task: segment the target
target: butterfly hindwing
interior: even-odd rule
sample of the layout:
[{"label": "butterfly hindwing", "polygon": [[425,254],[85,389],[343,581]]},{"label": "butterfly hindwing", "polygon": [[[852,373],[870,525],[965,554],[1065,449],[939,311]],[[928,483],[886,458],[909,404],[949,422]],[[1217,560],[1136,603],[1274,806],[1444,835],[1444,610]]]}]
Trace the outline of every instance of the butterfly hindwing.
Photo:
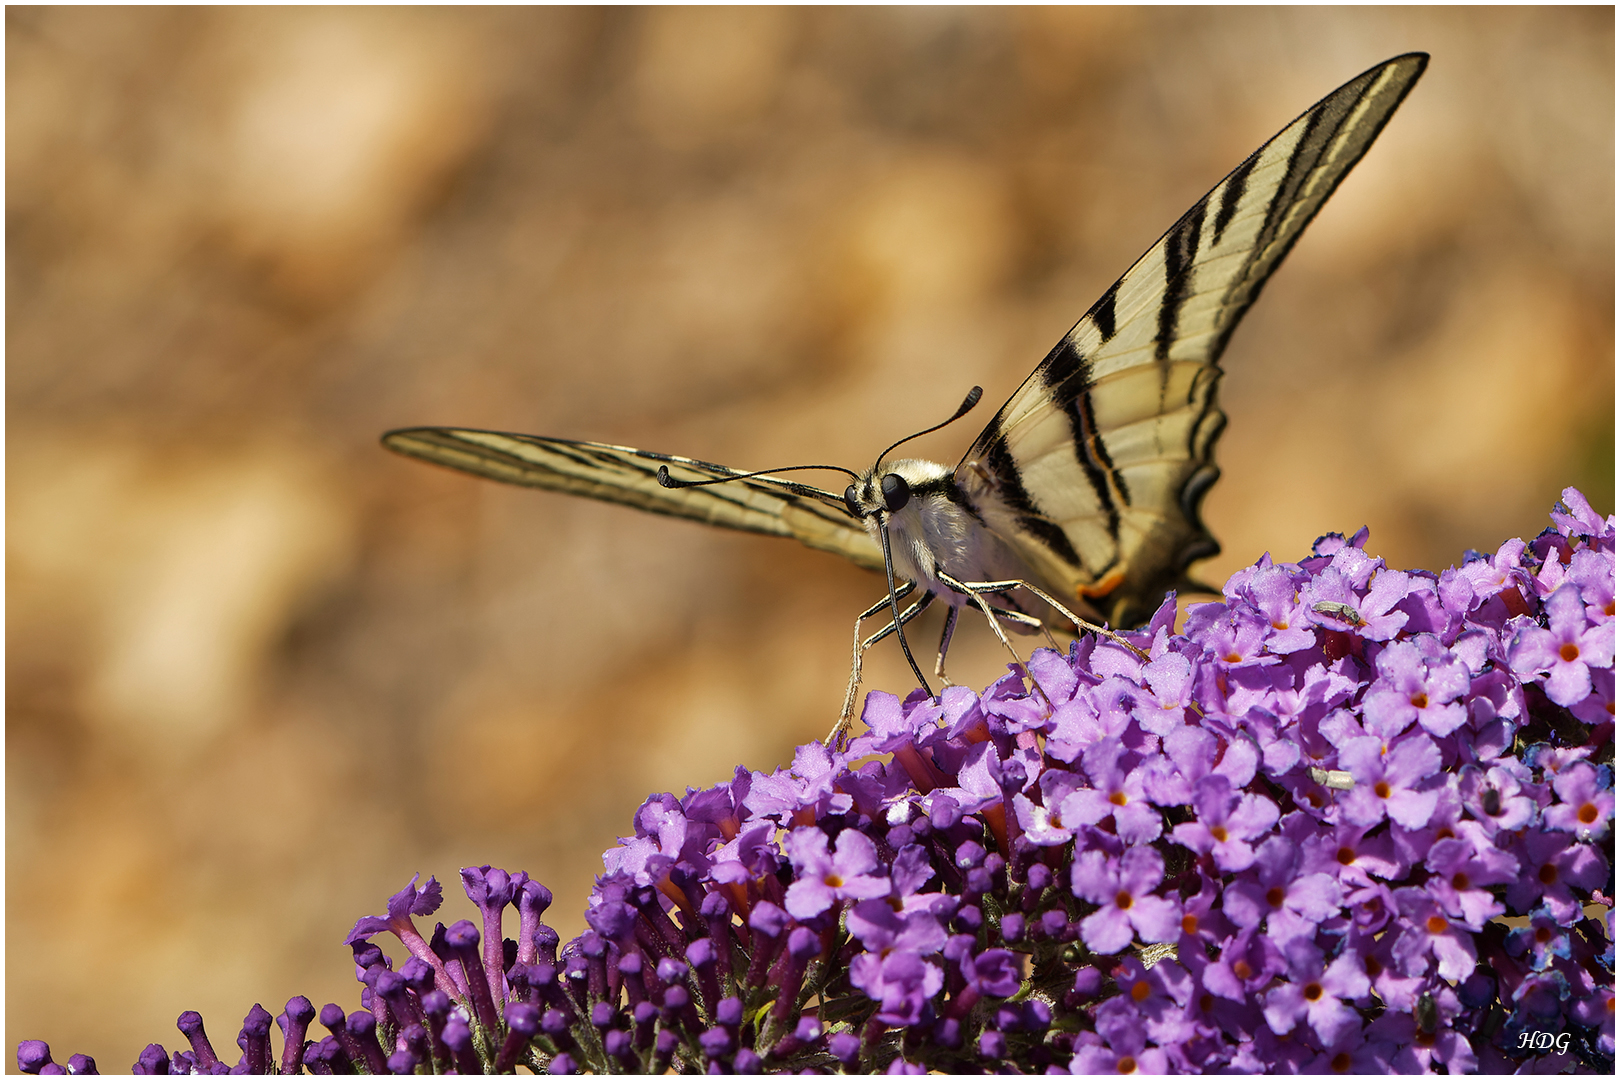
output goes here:
[{"label": "butterfly hindwing", "polygon": [[1226,419],[1216,404],[1217,361],[1236,325],[1316,212],[1371,144],[1425,67],[1427,56],[1410,53],[1377,66],[1325,97],[1252,155],[1193,207],[1108,290],[1007,402],[957,467],[956,480],[985,521],[1026,561],[1037,581],[1121,626],[1146,619],[1168,589],[1183,583],[1188,564],[1220,550],[1198,517],[1201,498],[1219,475],[1211,451]]},{"label": "butterfly hindwing", "polygon": [[701,461],[607,444],[468,429],[430,427],[395,430],[382,437],[386,447],[402,454],[509,483],[561,491],[744,531],[794,538],[811,547],[839,554],[865,568],[882,569],[882,552],[860,523],[849,517],[840,498],[810,486],[761,476],[707,487],[664,488],[656,477],[661,465],[678,481],[698,481],[739,476],[743,471]]}]

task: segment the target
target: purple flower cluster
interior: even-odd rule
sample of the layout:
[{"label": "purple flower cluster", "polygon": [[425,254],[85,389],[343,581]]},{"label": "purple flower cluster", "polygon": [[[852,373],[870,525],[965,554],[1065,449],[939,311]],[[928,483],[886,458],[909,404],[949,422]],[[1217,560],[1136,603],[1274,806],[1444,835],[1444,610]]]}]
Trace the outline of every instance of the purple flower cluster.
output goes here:
[{"label": "purple flower cluster", "polygon": [[[1569,488],[1549,530],[1438,574],[1387,570],[1356,538],[1324,537],[1298,565],[1263,560],[1228,581],[1222,602],[1191,607],[1181,635],[1169,600],[1142,631],[1042,651],[981,694],[951,686],[937,699],[869,694],[863,734],[847,747],[801,746],[792,767],[647,801],[606,863],[585,913],[591,929],[564,945],[540,920],[551,894],[525,876],[484,867],[461,872],[479,918],[421,933],[413,922],[441,906],[438,882],[408,886],[350,934],[363,1008],[320,1010],[326,1037],[307,1037],[315,1009],[296,997],[281,1016],[282,1055],[271,1055],[269,1013],[256,1005],[242,1029],[240,1071],[676,1071],[1509,1072],[1537,1069],[1537,1035],[1555,1034],[1581,1070],[1614,1071],[1613,814],[1615,528]],[[135,1071],[225,1072],[193,1012],[180,1017],[189,1052],[149,1047]],[[42,1042],[20,1046],[23,1071],[59,1071]],[[408,955],[398,966],[372,939],[393,936]],[[515,941],[503,938],[506,906],[519,909]]]}]

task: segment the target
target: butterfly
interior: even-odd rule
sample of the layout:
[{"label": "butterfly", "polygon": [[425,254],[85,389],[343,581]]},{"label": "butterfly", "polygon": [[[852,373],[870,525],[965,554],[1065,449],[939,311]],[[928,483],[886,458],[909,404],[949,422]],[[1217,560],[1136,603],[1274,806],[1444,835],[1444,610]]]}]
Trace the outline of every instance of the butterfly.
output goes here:
[{"label": "butterfly", "polygon": [[[960,609],[974,605],[1010,651],[1002,626],[1027,634],[1057,628],[1104,633],[1134,648],[1097,622],[1128,628],[1148,618],[1172,588],[1211,591],[1187,577],[1189,565],[1220,550],[1200,518],[1201,501],[1219,476],[1212,452],[1226,421],[1216,402],[1220,356],[1239,321],[1315,214],[1370,146],[1426,67],[1428,55],[1412,52],[1383,62],[1332,91],[1251,155],[1180,218],[1080,319],[993,417],[956,466],[889,455],[905,442],[954,422],[977,404],[981,391],[975,386],[951,419],[894,443],[863,473],[836,466],[807,466],[752,472],[690,458],[608,444],[462,428],[418,427],[387,432],[382,444],[399,453],[503,482],[562,491],[749,532],[788,537],[886,574],[887,594],[856,619],[850,682],[832,744],[841,741],[851,722],[864,651],[895,634],[920,685],[933,696],[902,629],[937,599],[948,604],[935,673],[940,679]],[[808,468],[836,469],[852,479],[842,495],[773,474]],[[863,640],[862,624],[887,609],[889,623]]]}]

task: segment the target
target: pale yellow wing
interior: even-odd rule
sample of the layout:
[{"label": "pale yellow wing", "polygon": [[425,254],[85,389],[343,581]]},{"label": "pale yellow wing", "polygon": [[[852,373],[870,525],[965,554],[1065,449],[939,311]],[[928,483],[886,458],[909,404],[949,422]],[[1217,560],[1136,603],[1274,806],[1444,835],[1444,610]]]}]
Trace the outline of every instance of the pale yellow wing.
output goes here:
[{"label": "pale yellow wing", "polygon": [[658,468],[664,465],[676,480],[694,481],[743,475],[744,471],[687,458],[607,444],[468,429],[429,427],[390,431],[381,438],[386,447],[398,453],[508,483],[565,492],[734,529],[795,539],[810,547],[838,554],[867,569],[882,569],[882,552],[859,522],[849,516],[840,497],[811,486],[765,476],[698,488],[663,488],[657,480]]},{"label": "pale yellow wing", "polygon": [[1218,545],[1199,519],[1201,499],[1218,476],[1212,450],[1226,419],[1215,402],[1221,352],[1240,319],[1320,207],[1369,147],[1426,66],[1425,54],[1407,54],[1378,65],[1325,97],[1252,155],[1193,207],[1105,293],[1008,401],[959,464],[955,479],[990,527],[1011,544],[1047,588],[1119,625],[1133,625],[1150,615],[1170,587],[1185,586],[1188,564],[1219,552]]}]

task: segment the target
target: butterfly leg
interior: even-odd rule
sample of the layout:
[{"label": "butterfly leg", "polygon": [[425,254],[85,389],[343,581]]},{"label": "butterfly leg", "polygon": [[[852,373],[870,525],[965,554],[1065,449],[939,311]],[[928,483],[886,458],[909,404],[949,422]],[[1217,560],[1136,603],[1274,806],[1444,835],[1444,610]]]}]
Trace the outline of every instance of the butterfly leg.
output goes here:
[{"label": "butterfly leg", "polygon": [[[954,685],[945,670],[945,658],[952,640],[959,608],[951,604],[947,613],[935,670],[936,675],[947,685]],[[1023,626],[1032,632],[1039,630],[1045,634],[1054,651],[1060,651],[1057,644],[1041,621],[1025,614],[991,605],[991,609],[997,618]]]},{"label": "butterfly leg", "polygon": [[1020,612],[991,605],[991,609],[998,619],[1021,626],[1031,633],[1044,629],[1044,625],[1039,619]]},{"label": "butterfly leg", "polygon": [[[837,748],[847,734],[853,720],[856,696],[861,682],[863,657],[866,650],[896,631],[896,623],[892,620],[875,634],[863,641],[861,634],[861,624],[867,619],[891,607],[892,600],[887,596],[861,613],[855,622],[851,674],[839,720],[825,740],[829,747]],[[900,613],[900,623],[908,622],[933,602],[934,594],[929,592]],[[915,582],[905,582],[897,587],[894,599],[903,599],[916,590]]]},{"label": "butterfly leg", "polygon": [[[1063,652],[1062,648],[1053,636],[1050,630],[1042,620],[1017,611],[991,606],[1000,619],[1026,627],[1031,632],[1040,632],[1045,638],[1052,651]],[[1003,582],[973,583],[975,586],[988,585],[983,591],[993,593],[1003,594],[1024,583],[1020,581],[1012,583]]]},{"label": "butterfly leg", "polygon": [[[984,595],[1007,591],[1017,583],[986,583],[962,583],[941,571],[936,571],[939,580],[949,587],[969,597],[985,615],[993,631],[1019,667],[1023,667],[1023,659],[1007,638],[998,621],[995,612],[1003,609],[994,608],[984,599]],[[1042,698],[1052,707],[1043,689],[1032,676],[1030,681]]]},{"label": "butterfly leg", "polygon": [[945,669],[945,659],[953,636],[959,610],[956,605],[950,605],[947,610],[936,663],[935,673],[946,686],[953,685],[946,674]]},{"label": "butterfly leg", "polygon": [[998,581],[963,583],[946,582],[954,586],[959,584],[986,592],[1004,593],[1022,587],[1050,606],[1066,619],[1075,625],[1078,632],[1091,632],[1107,638],[1127,649],[1142,659],[1147,659],[1147,654],[1117,633],[1104,626],[1097,625],[1081,618],[1070,611],[1053,597],[1029,582],[1018,579]]}]

